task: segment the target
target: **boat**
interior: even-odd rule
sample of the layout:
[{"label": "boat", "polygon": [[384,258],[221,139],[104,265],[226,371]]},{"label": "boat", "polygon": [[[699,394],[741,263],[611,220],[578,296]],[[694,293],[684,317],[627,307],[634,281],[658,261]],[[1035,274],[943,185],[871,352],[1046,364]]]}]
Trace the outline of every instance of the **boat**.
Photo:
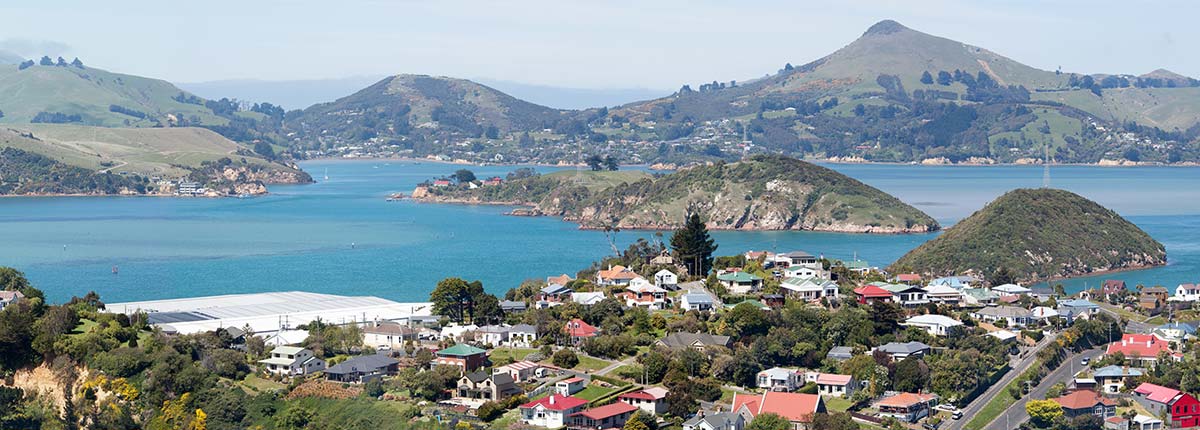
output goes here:
[{"label": "boat", "polygon": [[118,271],[118,266],[114,265],[111,270],[114,275],[118,274],[119,270]]},{"label": "boat", "polygon": [[325,168],[324,180],[329,180],[328,172],[328,168]]}]

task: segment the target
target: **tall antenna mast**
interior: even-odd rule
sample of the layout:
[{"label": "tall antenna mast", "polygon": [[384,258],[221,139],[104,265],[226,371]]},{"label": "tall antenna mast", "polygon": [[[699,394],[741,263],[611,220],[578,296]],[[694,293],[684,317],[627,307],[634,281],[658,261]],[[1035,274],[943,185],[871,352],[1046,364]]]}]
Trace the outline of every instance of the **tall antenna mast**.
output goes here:
[{"label": "tall antenna mast", "polygon": [[1050,188],[1050,171],[1048,149],[1049,151],[1049,142],[1045,142],[1043,146],[1044,150],[1043,175],[1043,179],[1042,188]]}]

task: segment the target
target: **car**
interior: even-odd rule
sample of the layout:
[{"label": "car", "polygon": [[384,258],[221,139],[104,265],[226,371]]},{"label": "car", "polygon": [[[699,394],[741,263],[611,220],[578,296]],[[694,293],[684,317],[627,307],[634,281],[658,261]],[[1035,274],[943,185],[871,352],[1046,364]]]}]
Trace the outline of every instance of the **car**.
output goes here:
[{"label": "car", "polygon": [[963,417],[963,413],[960,411],[955,411],[951,416],[951,418],[955,420],[959,420]]},{"label": "car", "polygon": [[1086,357],[1085,357],[1081,359],[1081,364],[1082,366],[1086,366],[1089,365],[1090,361],[1090,358]]},{"label": "car", "polygon": [[938,425],[930,423],[926,423],[922,425],[923,428],[927,430],[937,430],[938,426]]}]

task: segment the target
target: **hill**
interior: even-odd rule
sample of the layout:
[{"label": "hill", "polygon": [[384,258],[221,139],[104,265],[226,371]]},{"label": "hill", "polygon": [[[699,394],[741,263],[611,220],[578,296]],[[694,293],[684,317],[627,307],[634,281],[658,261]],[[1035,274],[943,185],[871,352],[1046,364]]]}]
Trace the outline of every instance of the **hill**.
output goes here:
[{"label": "hill", "polygon": [[1051,189],[1019,189],[1008,192],[932,240],[907,253],[892,265],[892,270],[913,270],[934,275],[944,275],[970,273],[988,275],[1002,267],[1013,270],[1020,280],[1028,282],[1087,275],[1112,271],[1142,268],[1166,264],[1166,252],[1162,244],[1116,213],[1074,193]]},{"label": "hill", "polygon": [[0,195],[29,195],[70,194],[74,195],[141,194],[146,192],[147,181],[139,177],[127,177],[106,172],[98,172],[65,164],[35,153],[9,147],[0,147]]},{"label": "hill", "polygon": [[[873,233],[903,233],[933,231],[939,228],[937,222],[922,212],[881,191],[832,170],[788,157],[762,155],[738,162],[696,167],[655,178],[629,174],[616,180],[611,176],[622,172],[592,172],[582,175],[566,172],[509,181],[499,186],[474,189],[427,189],[427,201],[488,202],[531,205],[529,214],[558,216],[587,228],[672,229],[680,226],[688,213],[699,213],[710,228],[734,230],[805,230]],[[609,178],[613,185],[597,185],[597,176]]]}]

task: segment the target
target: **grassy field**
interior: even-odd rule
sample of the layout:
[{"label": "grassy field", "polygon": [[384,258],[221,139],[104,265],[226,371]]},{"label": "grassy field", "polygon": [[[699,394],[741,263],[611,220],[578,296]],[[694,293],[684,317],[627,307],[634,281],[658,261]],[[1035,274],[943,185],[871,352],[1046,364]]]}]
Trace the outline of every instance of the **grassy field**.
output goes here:
[{"label": "grassy field", "polygon": [[824,400],[825,405],[828,410],[834,412],[844,412],[850,408],[854,404],[851,400],[839,397],[826,397]]},{"label": "grassy field", "polygon": [[602,387],[595,385],[591,385],[572,396],[591,401],[599,398],[614,392],[616,389]]},{"label": "grassy field", "polygon": [[[1052,148],[1067,147],[1067,143],[1063,136],[1072,136],[1079,139],[1082,124],[1079,120],[1063,115],[1057,109],[1035,108],[1034,112],[1037,118],[1022,127],[1020,131],[998,133],[988,137],[990,143],[995,144],[1000,138],[1005,138],[1014,143],[1018,143],[1023,135],[1037,146],[1045,139],[1049,141]],[[1044,134],[1039,130],[1044,126],[1049,126],[1050,134]],[[993,152],[1003,152],[1006,148],[993,148]]]},{"label": "grassy field", "polygon": [[[235,153],[241,146],[207,129],[195,128],[107,128],[73,125],[51,124],[22,124],[0,128],[0,145],[10,146],[44,155],[64,163],[95,170],[106,169],[119,173],[125,171],[147,175],[178,176],[187,172],[172,165],[197,167],[204,161],[214,161],[224,157],[240,159]],[[249,163],[267,165],[267,161],[254,157],[245,157]],[[32,133],[34,139],[22,137],[20,133]]]},{"label": "grassy field", "polygon": [[611,171],[568,170],[551,173],[546,175],[546,177],[571,178],[577,183],[593,190],[599,190],[613,186],[652,177],[649,173],[642,171],[623,170]]},{"label": "grassy field", "polygon": [[538,350],[536,349],[502,347],[493,350],[490,356],[493,362],[503,362],[507,360],[516,361],[524,360],[526,356]]},{"label": "grassy field", "polygon": [[989,401],[980,411],[980,412],[970,419],[964,427],[967,430],[978,430],[982,428],[998,416],[1005,410],[1016,402],[1015,398],[1008,394],[1008,390],[1013,387],[1018,387],[1017,380],[1013,380],[1003,390]]},{"label": "grassy field", "polygon": [[253,374],[249,374],[244,380],[239,381],[239,385],[248,393],[255,393],[272,391],[286,388],[285,384],[275,381],[269,379],[265,379]]},{"label": "grassy field", "polygon": [[596,358],[580,354],[578,355],[579,361],[578,365],[573,368],[577,370],[588,370],[592,371],[602,369],[612,364],[611,362]]}]

